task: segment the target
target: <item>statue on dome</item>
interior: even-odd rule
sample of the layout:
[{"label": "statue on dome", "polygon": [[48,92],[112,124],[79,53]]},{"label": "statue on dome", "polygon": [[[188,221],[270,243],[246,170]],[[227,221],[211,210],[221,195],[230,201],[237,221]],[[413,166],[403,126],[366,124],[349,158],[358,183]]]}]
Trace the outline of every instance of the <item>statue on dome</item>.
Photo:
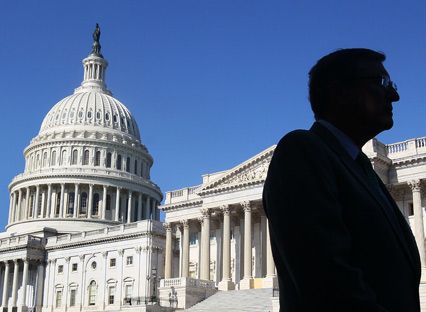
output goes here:
[{"label": "statue on dome", "polygon": [[93,33],[93,38],[94,42],[93,42],[91,54],[102,57],[102,56],[101,52],[100,54],[101,46],[99,41],[101,33],[98,23],[96,23],[96,27],[94,32]]}]

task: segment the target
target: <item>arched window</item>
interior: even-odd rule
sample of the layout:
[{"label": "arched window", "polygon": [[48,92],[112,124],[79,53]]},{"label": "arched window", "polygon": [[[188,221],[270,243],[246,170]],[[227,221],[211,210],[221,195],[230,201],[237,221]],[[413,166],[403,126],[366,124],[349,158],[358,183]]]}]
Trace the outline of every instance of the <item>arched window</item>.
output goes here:
[{"label": "arched window", "polygon": [[137,174],[138,167],[138,163],[136,159],[135,158],[134,165],[134,174]]},{"label": "arched window", "polygon": [[117,155],[116,166],[117,170],[121,170],[122,168],[122,157],[121,155]]},{"label": "arched window", "polygon": [[43,155],[43,161],[42,166],[45,167],[47,166],[47,152],[44,152]]},{"label": "arched window", "polygon": [[41,155],[37,154],[36,163],[36,168],[39,168],[40,166],[40,156]]},{"label": "arched window", "polygon": [[82,192],[81,194],[80,209],[80,213],[82,214],[86,214],[87,212],[87,194],[86,192]]},{"label": "arched window", "polygon": [[70,192],[68,198],[68,210],[67,212],[70,216],[71,215],[74,213],[74,202],[75,194],[74,192]]},{"label": "arched window", "polygon": [[130,172],[130,157],[127,157],[126,162],[126,171],[129,172]]},{"label": "arched window", "polygon": [[74,149],[72,153],[72,165],[76,165],[78,160],[78,150],[76,149]]},{"label": "arched window", "polygon": [[91,305],[95,305],[96,303],[96,296],[97,288],[96,283],[95,281],[91,281],[89,285],[88,292],[89,301],[88,304]]},{"label": "arched window", "polygon": [[60,162],[61,160],[61,165],[65,165],[66,164],[67,152],[66,150],[63,150],[61,155],[61,159]]},{"label": "arched window", "polygon": [[105,207],[107,211],[111,210],[111,196],[108,194],[106,198],[106,207]]},{"label": "arched window", "polygon": [[99,202],[100,198],[98,193],[95,193],[93,196],[92,210],[92,214],[93,216],[97,216],[99,211]]},{"label": "arched window", "polygon": [[96,151],[95,156],[95,161],[94,165],[96,166],[100,166],[101,151],[100,153],[100,151]]},{"label": "arched window", "polygon": [[55,166],[56,164],[56,151],[52,151],[51,156],[51,166]]},{"label": "arched window", "polygon": [[106,162],[106,166],[107,168],[111,168],[111,160],[112,156],[110,152],[107,153]]},{"label": "arched window", "polygon": [[89,150],[85,150],[84,152],[83,161],[83,165],[88,165],[89,163]]}]

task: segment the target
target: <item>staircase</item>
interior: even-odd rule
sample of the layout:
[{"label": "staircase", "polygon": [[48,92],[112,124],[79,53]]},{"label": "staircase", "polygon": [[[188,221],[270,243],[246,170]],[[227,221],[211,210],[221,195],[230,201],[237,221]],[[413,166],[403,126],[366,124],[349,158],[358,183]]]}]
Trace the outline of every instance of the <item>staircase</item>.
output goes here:
[{"label": "staircase", "polygon": [[271,299],[272,295],[272,289],[251,289],[247,290],[220,291],[201,302],[184,311],[193,312],[209,311],[216,312],[231,312],[235,311],[248,312],[268,312],[272,311],[272,303]]}]

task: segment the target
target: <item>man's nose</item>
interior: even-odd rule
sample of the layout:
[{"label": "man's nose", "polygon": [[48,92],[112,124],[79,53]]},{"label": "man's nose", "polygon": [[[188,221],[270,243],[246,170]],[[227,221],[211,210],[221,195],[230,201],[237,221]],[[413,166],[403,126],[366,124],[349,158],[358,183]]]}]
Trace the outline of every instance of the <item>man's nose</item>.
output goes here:
[{"label": "man's nose", "polygon": [[388,89],[387,96],[391,101],[391,102],[395,102],[399,101],[400,97],[398,92],[397,91],[394,87],[390,86]]}]

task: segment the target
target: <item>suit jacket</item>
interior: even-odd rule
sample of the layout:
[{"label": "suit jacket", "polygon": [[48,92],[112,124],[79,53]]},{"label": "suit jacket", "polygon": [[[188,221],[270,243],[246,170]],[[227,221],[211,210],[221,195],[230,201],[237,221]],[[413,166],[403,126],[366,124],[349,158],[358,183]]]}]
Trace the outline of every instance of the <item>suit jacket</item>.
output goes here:
[{"label": "suit jacket", "polygon": [[329,130],[316,122],[310,130],[296,130],[283,137],[277,146],[270,164],[264,188],[263,199],[265,211],[268,218],[272,249],[279,280],[281,311],[288,312],[338,311],[375,312],[420,312],[418,288],[421,274],[418,250],[409,226],[381,181],[380,186],[388,200],[383,200],[369,185],[361,168],[347,153]]}]

